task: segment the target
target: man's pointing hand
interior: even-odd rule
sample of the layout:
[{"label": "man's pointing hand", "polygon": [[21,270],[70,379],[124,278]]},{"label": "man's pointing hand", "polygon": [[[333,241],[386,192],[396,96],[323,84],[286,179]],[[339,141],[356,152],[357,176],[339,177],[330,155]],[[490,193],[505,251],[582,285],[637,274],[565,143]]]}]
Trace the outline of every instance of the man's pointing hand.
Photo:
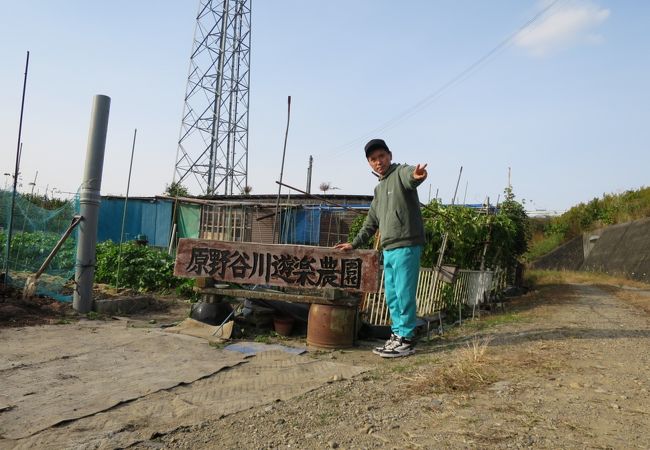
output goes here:
[{"label": "man's pointing hand", "polygon": [[413,177],[416,181],[420,181],[426,179],[427,175],[427,173],[426,168],[428,164],[420,165],[422,164],[418,164],[415,168],[413,173]]}]

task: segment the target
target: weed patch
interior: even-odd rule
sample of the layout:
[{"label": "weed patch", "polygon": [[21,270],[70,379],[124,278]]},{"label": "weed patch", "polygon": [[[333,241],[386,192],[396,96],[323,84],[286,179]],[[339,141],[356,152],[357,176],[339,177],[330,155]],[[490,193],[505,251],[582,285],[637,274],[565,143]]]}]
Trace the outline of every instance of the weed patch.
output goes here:
[{"label": "weed patch", "polygon": [[254,341],[254,342],[261,343],[270,344],[271,342],[271,336],[267,334],[265,335],[259,335],[255,336]]},{"label": "weed patch", "polygon": [[60,319],[55,322],[56,325],[64,325],[71,324],[72,322],[71,320],[67,319]]},{"label": "weed patch", "polygon": [[554,270],[531,270],[526,272],[526,280],[528,285],[535,287],[539,287],[547,285],[570,284],[591,284],[613,286],[619,287],[628,286],[642,288],[649,288],[646,283],[630,280],[624,277],[618,277],[601,273],[595,272],[560,271]]},{"label": "weed patch", "polygon": [[509,312],[509,313],[487,316],[477,320],[468,321],[464,323],[464,327],[471,330],[484,330],[499,326],[501,325],[515,323],[528,321],[529,319],[516,312]]},{"label": "weed patch", "polygon": [[488,349],[492,338],[488,336],[483,338],[476,337],[464,347],[454,351],[452,355],[453,361],[449,366],[432,366],[419,370],[412,376],[408,378],[407,389],[413,393],[432,392],[471,392],[496,380],[496,371],[492,366],[488,357]]},{"label": "weed patch", "polygon": [[268,334],[264,334],[256,335],[254,338],[254,342],[269,344],[270,344],[274,343],[278,341],[287,340],[287,338],[278,334],[274,331],[270,331]]},{"label": "weed patch", "polygon": [[86,314],[86,318],[89,320],[98,320],[101,318],[100,314],[94,311],[91,311]]}]

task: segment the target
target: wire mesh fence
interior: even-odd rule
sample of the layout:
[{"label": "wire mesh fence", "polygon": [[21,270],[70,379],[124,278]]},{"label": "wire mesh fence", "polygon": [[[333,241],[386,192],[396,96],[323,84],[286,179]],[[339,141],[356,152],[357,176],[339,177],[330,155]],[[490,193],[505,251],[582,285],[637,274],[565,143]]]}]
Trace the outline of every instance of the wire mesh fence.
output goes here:
[{"label": "wire mesh fence", "polygon": [[[1,270],[8,272],[7,283],[13,287],[22,288],[28,276],[38,271],[38,270],[70,224],[73,218],[79,211],[78,198],[68,201],[53,201],[39,197],[17,193],[12,212],[12,192],[0,189],[0,243],[2,250],[0,257]],[[65,285],[74,277],[76,253],[77,234],[75,231],[65,242],[39,280],[37,294],[44,295],[63,301],[72,301],[72,290]],[[8,228],[13,215],[11,242],[7,253]]]}]

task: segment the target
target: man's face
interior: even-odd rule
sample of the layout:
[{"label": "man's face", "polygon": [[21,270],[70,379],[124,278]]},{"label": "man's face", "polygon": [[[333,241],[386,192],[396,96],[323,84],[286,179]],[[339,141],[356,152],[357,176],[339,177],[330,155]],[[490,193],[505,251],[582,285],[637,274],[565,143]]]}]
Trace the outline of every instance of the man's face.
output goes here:
[{"label": "man's face", "polygon": [[384,149],[375,149],[368,155],[367,159],[369,164],[373,171],[382,176],[385,174],[390,166],[392,159],[392,154]]}]

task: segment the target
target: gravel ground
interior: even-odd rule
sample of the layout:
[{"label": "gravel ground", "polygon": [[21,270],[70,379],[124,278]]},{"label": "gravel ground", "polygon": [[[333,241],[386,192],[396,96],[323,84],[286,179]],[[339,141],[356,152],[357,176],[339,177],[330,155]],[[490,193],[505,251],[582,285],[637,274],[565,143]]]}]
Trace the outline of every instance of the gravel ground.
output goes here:
[{"label": "gravel ground", "polygon": [[415,356],[394,360],[384,360],[370,354],[371,342],[349,351],[317,352],[310,357],[335,359],[339,362],[366,366],[372,369],[353,379],[336,380],[318,389],[286,402],[268,404],[225,417],[219,417],[141,442],[136,448],[203,449],[214,448],[236,449],[397,448],[650,448],[650,377],[650,321],[647,311],[648,291],[634,291],[575,284],[545,286],[508,304],[506,313],[483,316],[428,342],[421,342]]}]

